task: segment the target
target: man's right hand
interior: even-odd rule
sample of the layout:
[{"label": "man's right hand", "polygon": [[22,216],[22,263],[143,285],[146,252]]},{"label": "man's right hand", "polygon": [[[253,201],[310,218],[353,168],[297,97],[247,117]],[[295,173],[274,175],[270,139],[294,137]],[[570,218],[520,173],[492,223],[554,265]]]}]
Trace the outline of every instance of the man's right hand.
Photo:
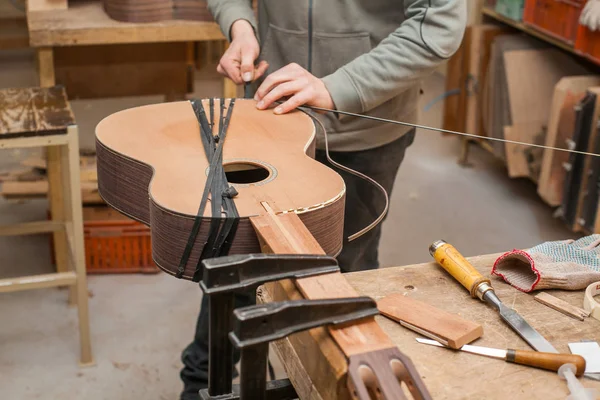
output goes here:
[{"label": "man's right hand", "polygon": [[253,28],[248,21],[241,19],[234,22],[231,28],[231,42],[228,48],[220,60],[217,70],[220,74],[230,78],[234,82],[239,85],[245,82],[250,82],[259,78],[266,72],[268,65],[265,61],[261,61],[256,67],[254,64],[260,53],[260,47]]}]

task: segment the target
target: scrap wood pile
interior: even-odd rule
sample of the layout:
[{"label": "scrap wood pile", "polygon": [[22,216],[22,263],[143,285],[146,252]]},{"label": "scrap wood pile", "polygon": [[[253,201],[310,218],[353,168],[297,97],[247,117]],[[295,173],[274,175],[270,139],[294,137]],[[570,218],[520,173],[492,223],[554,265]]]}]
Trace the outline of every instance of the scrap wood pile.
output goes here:
[{"label": "scrap wood pile", "polygon": [[[460,88],[459,94],[447,98],[444,108],[444,128],[478,135],[593,153],[600,153],[600,144],[597,125],[600,115],[600,68],[559,50],[548,44],[504,26],[493,24],[469,26],[463,45],[448,65],[447,91]],[[507,143],[482,141],[482,145],[505,163],[510,178],[526,178],[536,183],[539,196],[549,205],[557,208],[557,213],[573,231],[587,233],[600,232],[600,218],[597,219],[600,189],[600,158]]]},{"label": "scrap wood pile", "polygon": [[[0,170],[0,195],[7,199],[26,199],[47,197],[49,188],[47,176],[47,167],[46,160],[40,156],[32,156],[21,161],[19,167],[5,170]],[[98,192],[98,187],[96,167],[96,159],[95,154],[91,154],[83,151],[80,157],[80,169],[82,197],[83,204],[104,204]]]}]

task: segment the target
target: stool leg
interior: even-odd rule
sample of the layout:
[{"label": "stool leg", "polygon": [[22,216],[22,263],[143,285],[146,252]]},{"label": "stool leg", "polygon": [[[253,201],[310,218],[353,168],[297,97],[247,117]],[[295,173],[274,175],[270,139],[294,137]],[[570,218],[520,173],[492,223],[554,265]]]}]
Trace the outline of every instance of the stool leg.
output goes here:
[{"label": "stool leg", "polygon": [[81,191],[78,133],[77,126],[70,126],[68,130],[69,142],[67,146],[61,146],[61,156],[64,173],[63,185],[65,200],[64,204],[66,212],[67,226],[67,233],[69,237],[71,259],[77,276],[76,287],[81,352],[80,365],[90,365],[94,363],[92,355],[88,308],[88,292],[86,272]]},{"label": "stool leg", "polygon": [[50,87],[55,85],[55,75],[53,55],[53,49],[50,47],[46,48],[37,48],[37,65],[39,81],[39,87]]},{"label": "stool leg", "polygon": [[[61,148],[66,146],[50,146],[46,148],[47,162],[47,170],[49,186],[49,201],[52,220],[63,222],[65,221],[65,206],[64,208],[65,197],[63,194],[63,175],[61,169]],[[57,272],[67,272],[69,268],[68,263],[68,248],[66,231],[53,232],[53,240],[55,259]],[[72,285],[69,289],[69,304],[74,305],[76,301],[75,291]]]}]

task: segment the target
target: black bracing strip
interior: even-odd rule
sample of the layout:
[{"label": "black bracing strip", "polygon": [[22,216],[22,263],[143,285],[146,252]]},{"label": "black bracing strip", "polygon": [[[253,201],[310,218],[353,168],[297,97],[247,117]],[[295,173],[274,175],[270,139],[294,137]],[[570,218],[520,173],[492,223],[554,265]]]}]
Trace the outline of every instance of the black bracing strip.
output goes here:
[{"label": "black bracing strip", "polygon": [[209,172],[203,193],[198,213],[196,217],[180,262],[176,276],[181,279],[184,272],[199,231],[205,208],[210,194],[212,203],[211,212],[212,218],[208,238],[205,243],[193,277],[194,282],[200,280],[202,271],[201,260],[205,259],[207,253],[227,254],[230,244],[222,248],[222,244],[227,244],[228,240],[218,240],[219,248],[214,249],[214,244],[217,239],[221,218],[221,205],[227,211],[232,210],[231,216],[236,222],[228,224],[226,219],[227,230],[225,236],[232,239],[238,224],[239,216],[232,198],[225,189],[229,186],[226,177],[222,164],[222,156],[225,137],[235,101],[231,100],[226,116],[224,118],[224,101],[221,102],[221,112],[218,137],[213,136],[214,116],[214,101],[210,98],[210,124],[208,121],[201,102],[192,102],[192,106],[200,125],[201,137],[207,158],[210,162]]},{"label": "black bracing strip", "polygon": [[[215,245],[218,239],[222,220],[221,215],[222,206],[224,199],[224,191],[228,185],[225,173],[222,167],[222,152],[217,162],[221,167],[218,172],[218,178],[213,181],[211,193],[212,209],[212,218],[207,239],[197,266],[195,274],[199,274],[201,270],[200,260],[213,257],[215,253]],[[220,115],[219,120],[219,134],[215,139],[220,147],[224,141],[231,116],[235,100],[231,99],[225,116],[225,99],[221,99]]]},{"label": "black bracing strip", "polygon": [[[208,200],[208,196],[215,174],[215,168],[210,168],[198,211],[187,242],[179,264],[176,276],[178,278],[182,277],[198,233],[199,231],[206,204]],[[212,160],[214,157],[212,134],[207,137],[206,124],[202,121],[205,120],[205,115],[202,104],[203,103],[194,101],[192,105],[200,125],[201,137],[205,151],[208,160]]]}]

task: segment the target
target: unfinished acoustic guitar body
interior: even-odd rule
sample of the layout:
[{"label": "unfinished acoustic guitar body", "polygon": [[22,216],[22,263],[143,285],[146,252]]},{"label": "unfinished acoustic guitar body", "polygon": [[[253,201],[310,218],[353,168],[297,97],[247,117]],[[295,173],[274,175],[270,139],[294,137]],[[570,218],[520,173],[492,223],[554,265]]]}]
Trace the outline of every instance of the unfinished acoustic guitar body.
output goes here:
[{"label": "unfinished acoustic guitar body", "polygon": [[[99,191],[104,200],[119,211],[151,227],[153,257],[158,266],[167,273],[177,275],[178,268],[196,216],[209,173],[209,166],[201,138],[199,123],[190,101],[145,106],[121,111],[106,118],[97,126],[96,135]],[[228,254],[261,253],[261,247],[249,218],[267,214],[269,207],[277,214],[292,213],[297,215],[327,254],[336,256],[342,246],[345,186],[340,176],[331,169],[314,160],[315,127],[311,118],[299,110],[279,117],[271,111],[257,111],[254,100],[237,99],[231,116],[223,149],[223,163],[228,182],[236,188],[238,193],[234,200],[240,220]],[[190,256],[186,263],[182,278],[192,279],[209,231],[211,210],[209,205],[204,211],[204,216]],[[201,102],[208,110],[208,99]],[[212,132],[217,133],[218,127],[216,123]]]}]

